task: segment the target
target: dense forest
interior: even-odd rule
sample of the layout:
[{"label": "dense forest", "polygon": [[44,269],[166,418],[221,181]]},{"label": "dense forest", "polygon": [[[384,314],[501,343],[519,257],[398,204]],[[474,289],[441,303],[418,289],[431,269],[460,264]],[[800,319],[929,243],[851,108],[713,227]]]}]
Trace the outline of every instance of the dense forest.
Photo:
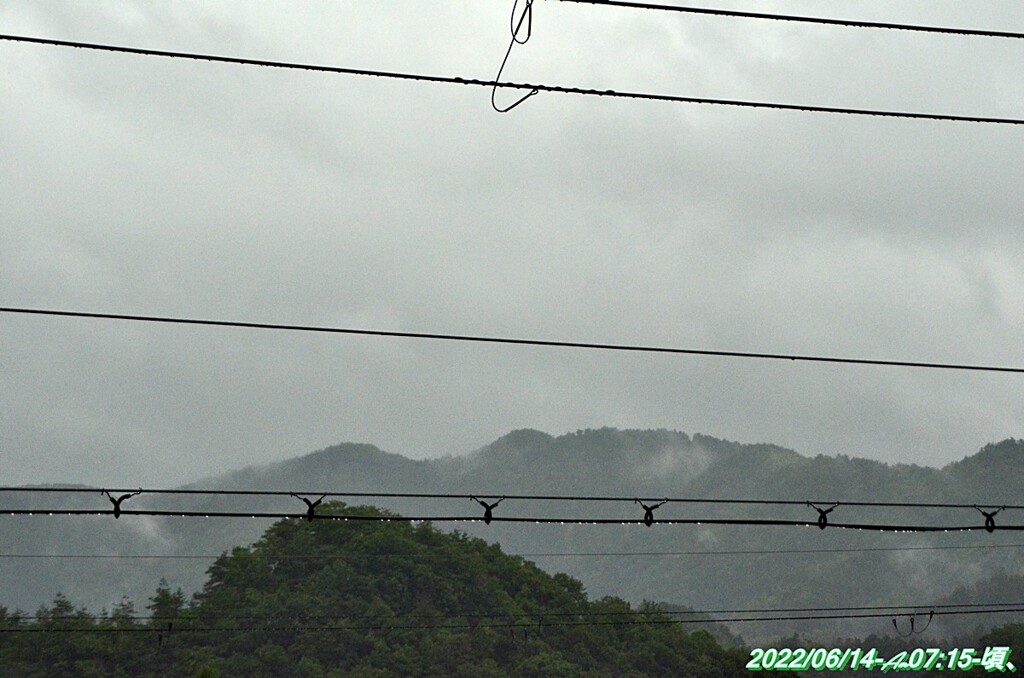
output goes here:
[{"label": "dense forest", "polygon": [[[96,615],[61,596],[32,615],[0,609],[0,674],[24,676],[415,676],[742,676],[748,655],[741,649],[724,649],[705,631],[688,632],[650,603],[634,608],[617,597],[589,601],[580,582],[564,574],[549,575],[521,558],[503,554],[499,547],[460,533],[441,532],[427,523],[283,520],[273,525],[255,545],[223,554],[208,571],[207,583],[190,599],[162,583],[140,611],[128,599]],[[373,516],[398,515],[367,507],[349,508],[332,501],[319,511]]]}]

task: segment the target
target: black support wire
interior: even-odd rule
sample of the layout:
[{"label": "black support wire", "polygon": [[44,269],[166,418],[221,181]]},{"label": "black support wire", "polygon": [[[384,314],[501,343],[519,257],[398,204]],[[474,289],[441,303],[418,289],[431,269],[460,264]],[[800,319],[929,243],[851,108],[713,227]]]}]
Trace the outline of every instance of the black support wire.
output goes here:
[{"label": "black support wire", "polygon": [[[122,500],[146,493],[157,494],[220,496],[287,496],[301,499],[308,508],[304,513],[249,511],[136,510],[122,509],[112,498],[111,490],[101,490],[114,504],[113,509],[75,509],[13,508],[0,509],[0,515],[44,516],[133,515],[160,517],[249,518],[289,519],[299,517],[309,522],[318,520],[381,522],[463,522],[544,524],[617,525],[642,524],[649,527],[656,523],[680,525],[815,526],[822,530],[832,527],[842,529],[907,533],[971,531],[982,529],[990,533],[997,530],[1024,531],[1024,525],[996,525],[995,515],[1005,510],[1024,510],[1024,506],[1003,505],[988,513],[976,504],[901,502],[831,502],[829,509],[821,509],[816,502],[793,500],[663,498],[648,505],[638,497],[550,495],[504,495],[495,502],[484,501],[474,494],[415,493],[315,492],[294,493],[274,490],[148,489],[139,488],[121,496]],[[413,516],[316,513],[315,508],[327,497],[353,497],[443,499],[467,499],[477,502],[485,509],[482,515],[421,515]],[[840,522],[829,523],[825,515],[839,507],[972,509],[985,517],[983,524],[963,525],[928,525]],[[494,509],[506,499],[522,501],[575,501],[639,503],[644,510],[643,518],[520,517],[494,515]],[[667,503],[731,505],[803,505],[818,510],[816,521],[766,518],[655,518],[653,511]],[[94,493],[94,489],[82,487],[0,487],[0,493],[34,494],[39,493]],[[304,496],[321,494],[314,503]]]},{"label": "black support wire", "polygon": [[[373,625],[363,624],[264,626],[239,626],[229,627],[207,626],[199,627],[184,625],[174,628],[174,632],[196,633],[213,632],[300,632],[354,630],[378,630],[382,631],[424,629],[451,629],[518,628],[537,629],[539,623],[535,621],[519,621],[490,623],[468,622],[454,622],[439,624],[404,624],[388,621]],[[761,622],[815,620],[891,618],[894,613],[851,613],[764,616],[711,619],[642,619],[632,618],[609,620],[604,619],[551,621],[542,623],[542,628],[558,627],[656,625]],[[71,627],[15,627],[0,628],[0,633],[161,633],[166,631],[166,627],[99,627],[93,628]],[[978,609],[943,611],[935,611],[933,616],[952,616],[986,614],[1016,614],[1024,612],[1024,607],[1005,607],[994,609]],[[894,616],[928,615],[929,609],[898,613]],[[181,617],[181,621],[187,621],[188,617]],[[655,612],[651,615],[664,614]]]},{"label": "black support wire", "polygon": [[[1024,602],[1003,601],[995,603],[975,603],[930,605],[912,604],[778,608],[751,608],[692,610],[636,609],[609,611],[519,612],[455,612],[444,614],[418,613],[384,614],[334,614],[328,615],[284,614],[225,614],[189,616],[187,608],[179,615],[119,615],[116,619],[140,622],[178,621],[234,621],[243,620],[265,622],[286,620],[307,622],[348,621],[398,621],[422,619],[438,621],[450,621],[468,619],[497,619],[505,621],[517,621],[559,619],[624,617],[630,619],[654,616],[674,617],[704,615],[710,618],[691,621],[712,623],[717,622],[709,615],[734,614],[786,614],[854,612],[884,612],[886,616],[919,614],[921,610],[933,611],[937,614],[947,614],[970,610],[986,611],[990,608],[1024,612]],[[73,620],[109,621],[112,617],[98,614],[77,614]],[[18,615],[18,621],[49,621],[51,617],[36,615]],[[227,607],[225,611],[244,609]]]},{"label": "black support wire", "polygon": [[997,366],[973,364],[855,358],[757,352],[749,352],[571,341],[543,340],[537,339],[362,329],[322,326],[143,315],[120,314],[14,307],[0,307],[0,313],[87,319],[95,319],[183,325],[221,327],[398,338],[423,339],[447,341],[612,351],[743,358],[781,361],[844,364],[1024,374],[1024,367]]},{"label": "black support wire", "polygon": [[[606,557],[679,557],[749,555],[834,554],[843,554],[867,552],[901,552],[906,551],[1024,549],[1024,544],[996,544],[992,545],[950,545],[883,547],[859,547],[792,549],[692,551],[618,551],[509,553],[510,557],[529,558]],[[110,560],[209,560],[220,558],[224,553],[212,554],[88,554],[0,553],[0,559],[57,559]],[[447,554],[430,552],[414,553],[371,553],[340,553],[321,555],[304,554],[298,555],[283,554],[274,556],[274,560],[297,561],[324,560],[339,560],[363,558],[395,558],[430,559],[447,558]]]},{"label": "black support wire", "polygon": [[308,64],[166,50],[162,50],[7,34],[0,34],[0,40],[13,42],[149,56],[285,69],[418,81],[549,92],[601,97],[750,108],[923,120],[1013,125],[1024,125],[1024,118],[993,117],[824,106],[697,97],[603,89],[512,82],[445,76]]},{"label": "black support wire", "polygon": [[[478,522],[567,525],[652,525],[644,519],[545,517],[516,517],[494,516],[489,520],[483,516],[412,516],[344,514],[316,514],[311,517],[306,514],[272,512],[141,510],[121,510],[120,515],[148,516],[155,517],[281,519],[324,520],[347,522],[393,523],[471,523]],[[830,528],[882,532],[908,533],[955,532],[983,530],[987,532],[1002,531],[1024,531],[1024,525],[998,525],[991,529],[984,525],[925,525],[858,523],[829,523]],[[771,526],[808,527],[820,527],[817,521],[773,519],[667,518],[651,522],[663,525],[722,525],[767,527]],[[112,510],[64,509],[16,509],[0,508],[0,515],[19,516],[101,516],[112,515]]]},{"label": "black support wire", "polygon": [[[980,510],[978,503],[946,503],[818,500],[811,502],[806,500],[786,499],[701,498],[689,497],[640,497],[620,495],[560,495],[457,493],[358,492],[333,492],[320,490],[299,492],[273,490],[231,489],[155,488],[113,488],[108,491],[113,493],[128,492],[150,494],[213,496],[260,496],[267,497],[305,495],[319,495],[330,498],[467,499],[472,500],[477,497],[500,496],[508,500],[528,501],[609,502],[632,504],[639,500],[655,502],[660,501],[679,504],[751,505],[805,506],[809,503],[856,507],[901,508],[970,509]],[[95,494],[99,488],[69,487],[0,486],[0,493],[10,492],[32,494],[50,493]],[[1024,505],[999,504],[1000,510],[1024,510]]]},{"label": "black support wire", "polygon": [[671,5],[625,0],[560,0],[566,2],[603,6],[684,13],[723,17],[752,19],[870,29],[883,29],[940,34],[997,38],[1024,39],[1024,33],[1016,32],[884,22],[869,21],[743,11]]}]

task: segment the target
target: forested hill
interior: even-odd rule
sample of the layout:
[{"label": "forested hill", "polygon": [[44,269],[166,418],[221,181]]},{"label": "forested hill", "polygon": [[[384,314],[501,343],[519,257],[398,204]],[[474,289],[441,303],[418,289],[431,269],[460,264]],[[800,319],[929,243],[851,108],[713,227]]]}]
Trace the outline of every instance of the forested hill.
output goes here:
[{"label": "forested hill", "polygon": [[[589,601],[580,582],[563,574],[549,575],[523,559],[503,554],[498,547],[460,533],[443,533],[428,524],[322,521],[278,521],[250,548],[236,548],[213,563],[204,586],[187,604],[183,595],[161,586],[149,601],[147,619],[138,618],[128,602],[97,618],[63,598],[39,611],[39,619],[23,619],[0,607],[0,627],[28,632],[0,633],[0,675],[35,676],[468,676],[732,676],[744,674],[745,650],[724,650],[705,632],[688,633],[649,605],[636,610],[618,598]],[[319,511],[364,515],[392,515],[373,508],[348,508],[332,502]]]},{"label": "forested hill", "polygon": [[[499,497],[508,494],[559,494],[774,499],[798,500],[799,505],[775,508],[671,503],[658,510],[658,519],[695,517],[809,519],[817,516],[803,501],[844,502],[829,517],[836,522],[981,525],[984,517],[970,505],[1024,505],[1024,440],[1010,439],[990,445],[943,469],[839,456],[808,457],[771,444],[741,444],[704,435],[662,430],[620,430],[605,428],[554,436],[531,430],[514,431],[469,455],[417,461],[364,444],[341,444],[283,461],[197,482],[192,489],[426,493],[430,492]],[[466,532],[497,543],[508,553],[523,553],[548,572],[564,572],[583,581],[594,595],[616,595],[634,603],[647,599],[703,609],[886,605],[896,602],[927,606],[943,599],[956,589],[1002,574],[1023,575],[1020,542],[1012,532],[888,533],[770,527],[666,525],[638,526],[463,523]],[[257,540],[269,524],[260,520],[35,515],[6,517],[0,524],[0,554],[52,554],[59,557],[10,557],[0,566],[0,604],[31,610],[60,592],[91,607],[109,606],[125,594],[144,601],[162,576],[191,594],[202,586],[208,561],[198,557]],[[305,512],[305,506],[296,498],[142,495],[130,500],[135,509]],[[885,632],[878,620],[811,620],[732,628],[751,643],[796,632],[827,638]],[[531,503],[508,500],[499,507],[498,516],[566,515],[640,518],[635,503]],[[471,515],[481,508],[466,497],[444,501],[378,498],[365,500],[407,515]],[[7,495],[4,506],[81,509],[110,508],[98,491],[74,495]],[[963,503],[968,507],[950,511],[857,508],[854,501]],[[1021,511],[1008,509],[996,518],[999,527],[1024,522]],[[931,628],[942,633],[960,632],[942,619]],[[1003,621],[976,619],[982,625]]]}]

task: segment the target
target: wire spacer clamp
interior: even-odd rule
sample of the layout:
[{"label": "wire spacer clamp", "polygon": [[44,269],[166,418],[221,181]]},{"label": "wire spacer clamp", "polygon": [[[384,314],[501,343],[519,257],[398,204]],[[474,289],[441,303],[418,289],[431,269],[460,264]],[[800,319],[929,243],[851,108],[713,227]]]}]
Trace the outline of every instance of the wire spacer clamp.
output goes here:
[{"label": "wire spacer clamp", "polygon": [[660,502],[660,503],[649,506],[637,498],[635,498],[634,502],[640,505],[645,510],[643,522],[649,528],[655,521],[653,514],[653,511],[670,501],[667,498]]},{"label": "wire spacer clamp", "polygon": [[837,502],[827,509],[822,509],[811,502],[807,502],[807,505],[817,510],[819,515],[817,521],[819,529],[823,530],[827,527],[828,523],[827,515],[840,504]]},{"label": "wire spacer clamp", "polygon": [[101,495],[106,495],[113,506],[113,514],[115,519],[119,519],[121,512],[121,503],[128,499],[129,499],[142,493],[141,487],[138,491],[129,493],[123,494],[116,498],[111,495],[110,492],[105,489],[101,490]]},{"label": "wire spacer clamp", "polygon": [[1006,508],[1004,505],[994,511],[988,512],[985,511],[977,505],[973,506],[985,517],[985,523],[984,527],[987,532],[991,533],[995,531],[996,527],[994,519],[994,516]]},{"label": "wire spacer clamp", "polygon": [[306,518],[308,522],[312,522],[315,517],[315,508],[320,505],[326,495],[325,494],[315,501],[311,501],[305,497],[293,492],[290,496],[295,497],[303,501],[307,506]]},{"label": "wire spacer clamp", "polygon": [[480,504],[485,509],[483,520],[485,524],[490,524],[493,518],[492,510],[506,498],[502,497],[495,502],[490,504],[472,495],[468,498]]}]

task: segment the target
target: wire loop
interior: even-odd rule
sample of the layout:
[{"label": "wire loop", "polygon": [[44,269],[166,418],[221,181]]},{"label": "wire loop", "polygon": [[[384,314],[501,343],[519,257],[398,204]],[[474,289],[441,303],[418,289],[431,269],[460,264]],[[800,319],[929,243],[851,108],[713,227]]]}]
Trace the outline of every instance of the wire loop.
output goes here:
[{"label": "wire loop", "polygon": [[892,623],[897,634],[901,637],[909,637],[913,635],[918,635],[924,633],[930,625],[935,614],[934,608],[929,613],[927,622],[923,628],[915,630],[915,616],[912,614],[909,615],[910,619],[910,630],[905,634],[900,631],[897,624],[896,617],[892,617]]},{"label": "wire loop", "polygon": [[[516,11],[519,4],[519,0],[515,0],[510,20],[510,28],[513,39],[519,44],[525,44],[531,36],[532,32],[532,8],[533,0],[526,0],[523,14],[518,23],[515,21]],[[526,37],[521,40],[517,36],[522,26],[524,19],[526,22]]]},{"label": "wire loop", "polygon": [[[492,109],[500,113],[507,113],[529,98],[537,94],[539,90],[535,87],[506,107],[500,107],[496,102],[496,93],[500,84],[501,76],[511,53],[514,44],[525,44],[532,35],[532,12],[533,0],[525,0],[525,8],[517,23],[515,19],[516,11],[520,0],[515,0],[510,21],[511,39],[508,48],[495,77],[495,83],[492,87],[491,98]],[[524,39],[519,39],[519,33],[526,21],[526,35]]]}]

